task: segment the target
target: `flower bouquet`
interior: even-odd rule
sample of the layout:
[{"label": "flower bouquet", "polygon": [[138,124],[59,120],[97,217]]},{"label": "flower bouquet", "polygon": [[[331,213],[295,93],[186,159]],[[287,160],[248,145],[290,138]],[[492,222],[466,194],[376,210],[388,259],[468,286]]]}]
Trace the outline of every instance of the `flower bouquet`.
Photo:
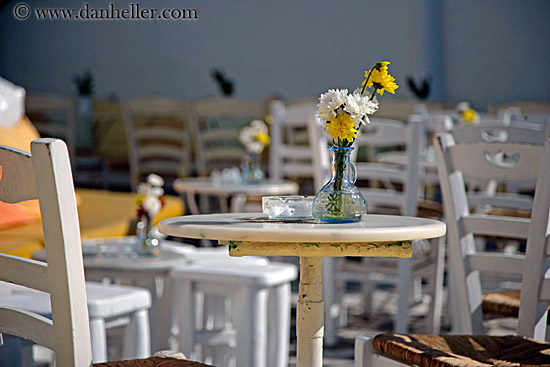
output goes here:
[{"label": "flower bouquet", "polygon": [[[331,89],[320,96],[317,113],[318,117],[325,122],[324,128],[332,138],[329,148],[331,154],[332,170],[332,176],[330,180],[317,194],[313,203],[313,216],[321,221],[338,223],[359,221],[366,212],[366,202],[361,194],[354,184],[356,179],[356,170],[350,159],[353,144],[362,125],[370,122],[368,116],[376,112],[378,108],[378,102],[375,94],[383,95],[384,91],[394,94],[398,86],[393,78],[388,72],[389,62],[379,62],[372,68],[365,72],[365,79],[362,84],[362,88],[358,88],[352,93],[348,93],[348,89]],[[370,92],[368,88],[373,88]]]},{"label": "flower bouquet", "polygon": [[270,142],[269,131],[267,126],[262,120],[253,120],[250,125],[245,127],[240,130],[239,140],[244,147],[247,153],[247,161],[243,162],[242,169],[242,183],[252,183],[250,184],[258,183],[264,179],[264,174],[260,166],[260,156],[266,146],[268,146]]},{"label": "flower bouquet", "polygon": [[162,178],[155,174],[150,174],[145,183],[140,183],[137,188],[138,194],[136,198],[137,210],[137,216],[138,220],[136,230],[137,241],[135,250],[139,255],[148,256],[156,256],[160,253],[159,242],[152,232],[152,224],[155,217],[162,209],[165,206],[163,186],[164,182]]}]

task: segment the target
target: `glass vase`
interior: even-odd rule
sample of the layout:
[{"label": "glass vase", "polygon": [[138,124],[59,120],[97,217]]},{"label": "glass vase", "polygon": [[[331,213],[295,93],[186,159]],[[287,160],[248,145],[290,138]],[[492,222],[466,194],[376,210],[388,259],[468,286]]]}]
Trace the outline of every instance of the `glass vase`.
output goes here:
[{"label": "glass vase", "polygon": [[356,222],[361,220],[363,215],[367,213],[366,201],[355,185],[356,177],[356,168],[349,158],[353,147],[328,147],[331,156],[332,172],[330,181],[324,185],[316,195],[313,202],[312,213],[314,218],[329,223],[341,223]]},{"label": "glass vase", "polygon": [[260,154],[248,154],[247,159],[243,162],[241,167],[242,169],[241,179],[242,183],[247,184],[257,184],[263,181],[265,176],[260,164]]},{"label": "glass vase", "polygon": [[138,221],[136,225],[136,241],[134,250],[137,255],[142,256],[158,256],[160,253],[159,240],[153,235],[152,230],[152,219],[147,215],[143,215]]}]

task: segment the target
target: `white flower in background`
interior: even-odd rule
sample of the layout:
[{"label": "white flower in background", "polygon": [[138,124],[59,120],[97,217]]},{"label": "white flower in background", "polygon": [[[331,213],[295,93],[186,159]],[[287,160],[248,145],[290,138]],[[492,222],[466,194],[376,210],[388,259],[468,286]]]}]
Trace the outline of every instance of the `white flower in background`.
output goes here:
[{"label": "white flower in background", "polygon": [[253,120],[249,126],[243,127],[240,131],[239,140],[244,147],[247,152],[255,154],[261,154],[266,146],[270,144],[269,131],[267,125],[263,121],[259,120]]},{"label": "white flower in background", "polygon": [[161,210],[163,206],[162,198],[164,191],[162,187],[165,181],[159,176],[155,174],[150,174],[147,178],[147,182],[139,184],[137,188],[138,195],[136,199],[138,206],[138,216],[145,215],[149,216],[150,218],[154,218]]}]

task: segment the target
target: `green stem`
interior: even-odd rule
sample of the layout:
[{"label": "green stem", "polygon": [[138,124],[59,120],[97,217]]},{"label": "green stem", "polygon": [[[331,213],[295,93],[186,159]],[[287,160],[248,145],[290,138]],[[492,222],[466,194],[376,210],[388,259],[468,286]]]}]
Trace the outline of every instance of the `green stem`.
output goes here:
[{"label": "green stem", "polygon": [[[365,79],[365,83],[361,92],[361,94],[362,96],[365,90],[372,73],[374,69],[374,68],[375,67],[371,68],[368,75],[366,81]],[[373,94],[374,96],[374,93]]]}]

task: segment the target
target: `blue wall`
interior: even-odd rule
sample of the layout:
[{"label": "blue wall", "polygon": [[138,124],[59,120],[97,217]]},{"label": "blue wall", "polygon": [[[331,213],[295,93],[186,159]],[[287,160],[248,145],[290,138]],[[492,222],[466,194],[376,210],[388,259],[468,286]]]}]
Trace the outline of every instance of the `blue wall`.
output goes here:
[{"label": "blue wall", "polygon": [[[198,9],[199,19],[192,21],[131,21],[127,20],[99,21],[38,20],[31,17],[24,21],[15,20],[12,11],[18,0],[9,2],[0,12],[0,75],[34,92],[76,93],[71,77],[89,67],[96,78],[96,94],[102,96],[113,94],[125,98],[154,94],[190,99],[220,95],[209,74],[212,67],[223,66],[230,77],[236,80],[237,98],[259,100],[274,92],[288,99],[313,97],[329,88],[354,88],[361,83],[364,70],[379,60],[391,60],[390,70],[401,86],[396,98],[411,98],[404,81],[406,75],[424,76],[429,70],[434,77],[434,100],[453,103],[469,99],[475,107],[483,109],[490,103],[501,103],[516,100],[550,100],[550,0],[376,0],[364,1],[302,0],[166,1],[138,0],[141,7]],[[49,7],[61,6],[79,8],[85,1],[47,1]],[[92,7],[106,7],[109,1],[88,1]],[[45,6],[46,1],[27,1],[31,8]],[[123,8],[136,1],[116,1],[117,8]]]}]

